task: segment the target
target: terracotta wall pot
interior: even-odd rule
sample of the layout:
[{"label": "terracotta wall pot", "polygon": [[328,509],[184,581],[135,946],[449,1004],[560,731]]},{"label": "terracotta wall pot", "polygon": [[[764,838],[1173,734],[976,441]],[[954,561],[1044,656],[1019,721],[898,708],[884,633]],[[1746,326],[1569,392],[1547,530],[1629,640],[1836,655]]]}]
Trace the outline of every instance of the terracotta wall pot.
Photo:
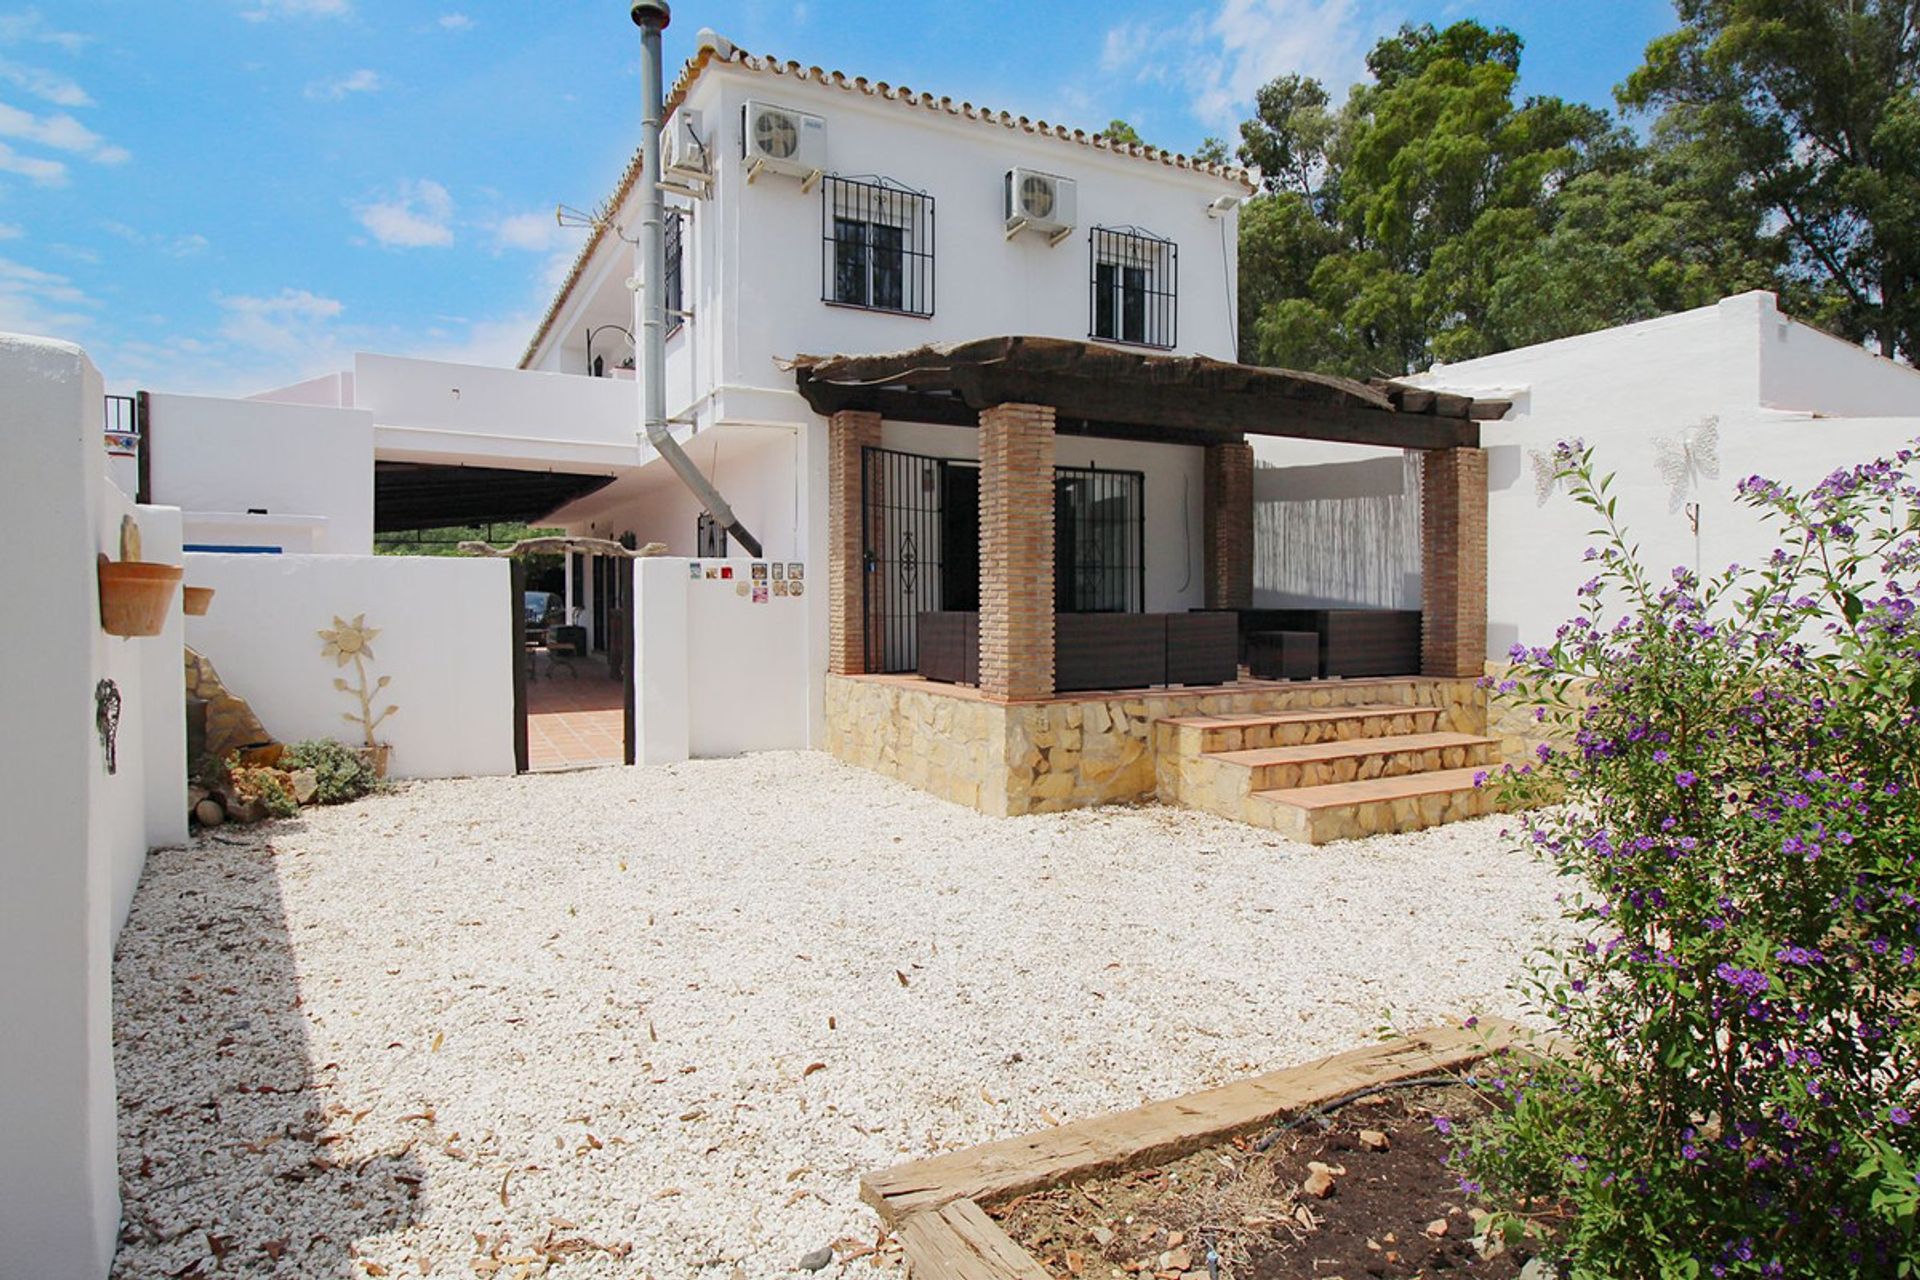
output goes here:
[{"label": "terracotta wall pot", "polygon": [[196,616],[203,616],[207,614],[216,589],[203,587],[183,586],[183,609],[186,614]]},{"label": "terracotta wall pot", "polygon": [[126,637],[156,636],[162,632],[172,604],[173,595],[183,576],[181,566],[127,561],[113,561],[102,555],[98,564],[98,586],[102,627],[110,634]]}]

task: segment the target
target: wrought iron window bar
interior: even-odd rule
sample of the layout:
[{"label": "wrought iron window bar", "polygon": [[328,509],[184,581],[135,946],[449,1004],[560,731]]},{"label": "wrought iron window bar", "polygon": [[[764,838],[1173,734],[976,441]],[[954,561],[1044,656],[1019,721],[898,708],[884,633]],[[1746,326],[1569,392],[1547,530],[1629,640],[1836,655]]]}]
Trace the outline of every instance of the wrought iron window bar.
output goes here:
[{"label": "wrought iron window bar", "polygon": [[666,335],[670,337],[681,330],[687,317],[684,301],[684,269],[683,230],[687,216],[685,211],[671,208],[666,210],[663,229],[664,233],[665,267],[663,280],[666,315]]},{"label": "wrought iron window bar", "polygon": [[[921,613],[977,610],[978,560],[977,485],[954,485],[951,472],[977,473],[978,462],[869,447],[861,452],[862,593],[866,630],[861,642],[867,670],[894,673],[915,670],[919,659],[918,628]],[[1143,612],[1145,607],[1145,549],[1144,472],[1092,467],[1055,466],[1055,607],[1058,612]],[[961,545],[947,545],[948,494],[963,495],[972,488],[973,526]],[[949,582],[950,573],[966,580]]]},{"label": "wrought iron window bar", "polygon": [[1177,346],[1178,244],[1135,227],[1116,228],[1096,226],[1089,231],[1089,337],[1158,348]]},{"label": "wrought iron window bar", "polygon": [[831,305],[925,317],[934,315],[935,289],[934,265],[935,201],[931,195],[884,178],[828,176],[822,180],[822,300]]}]

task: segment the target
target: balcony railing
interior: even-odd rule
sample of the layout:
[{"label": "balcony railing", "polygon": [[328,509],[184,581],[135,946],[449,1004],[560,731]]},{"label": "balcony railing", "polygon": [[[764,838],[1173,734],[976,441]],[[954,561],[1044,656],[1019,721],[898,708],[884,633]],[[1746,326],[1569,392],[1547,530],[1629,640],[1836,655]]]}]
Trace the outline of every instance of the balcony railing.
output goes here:
[{"label": "balcony railing", "polygon": [[139,453],[140,435],[136,400],[134,396],[108,395],[104,397],[103,423],[106,448],[111,457],[137,457]]}]

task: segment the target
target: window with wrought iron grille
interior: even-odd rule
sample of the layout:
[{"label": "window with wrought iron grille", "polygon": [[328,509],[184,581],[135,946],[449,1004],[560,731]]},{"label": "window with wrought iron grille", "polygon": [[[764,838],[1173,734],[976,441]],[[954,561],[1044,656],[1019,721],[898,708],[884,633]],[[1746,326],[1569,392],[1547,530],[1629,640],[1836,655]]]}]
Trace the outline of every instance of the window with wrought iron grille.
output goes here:
[{"label": "window with wrought iron grille", "polygon": [[670,336],[681,328],[685,321],[684,292],[683,284],[684,272],[683,231],[687,215],[682,209],[667,209],[664,224],[665,267],[663,280],[666,314],[666,333]]},{"label": "window with wrought iron grille", "polygon": [[1177,342],[1177,245],[1136,228],[1093,227],[1090,232],[1090,336],[1099,339],[1171,349]]},{"label": "window with wrought iron grille", "polygon": [[729,546],[727,529],[707,513],[703,512],[697,517],[696,530],[696,556],[703,558],[725,558],[728,554]]},{"label": "window with wrought iron grille", "polygon": [[828,304],[931,317],[934,310],[934,198],[886,179],[828,177],[822,180],[823,274],[822,297]]}]

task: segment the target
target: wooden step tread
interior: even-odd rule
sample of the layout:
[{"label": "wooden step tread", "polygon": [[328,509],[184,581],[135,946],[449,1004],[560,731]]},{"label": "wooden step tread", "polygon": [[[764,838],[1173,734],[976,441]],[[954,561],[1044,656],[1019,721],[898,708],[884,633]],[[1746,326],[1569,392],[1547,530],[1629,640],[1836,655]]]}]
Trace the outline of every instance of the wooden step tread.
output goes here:
[{"label": "wooden step tread", "polygon": [[1431,706],[1384,704],[1358,704],[1350,706],[1257,713],[1217,715],[1198,715],[1161,719],[1157,723],[1181,727],[1208,729],[1227,729],[1283,723],[1314,723],[1359,718],[1371,718],[1404,714],[1435,713],[1438,709]]},{"label": "wooden step tread", "polygon": [[1252,768],[1268,765],[1300,764],[1347,758],[1461,747],[1491,746],[1499,744],[1500,739],[1462,733],[1437,732],[1350,739],[1308,744],[1207,753],[1204,758]]},{"label": "wooden step tread", "polygon": [[1269,801],[1311,810],[1473,790],[1476,776],[1493,774],[1491,765],[1300,788],[1255,791],[1252,795]]}]

